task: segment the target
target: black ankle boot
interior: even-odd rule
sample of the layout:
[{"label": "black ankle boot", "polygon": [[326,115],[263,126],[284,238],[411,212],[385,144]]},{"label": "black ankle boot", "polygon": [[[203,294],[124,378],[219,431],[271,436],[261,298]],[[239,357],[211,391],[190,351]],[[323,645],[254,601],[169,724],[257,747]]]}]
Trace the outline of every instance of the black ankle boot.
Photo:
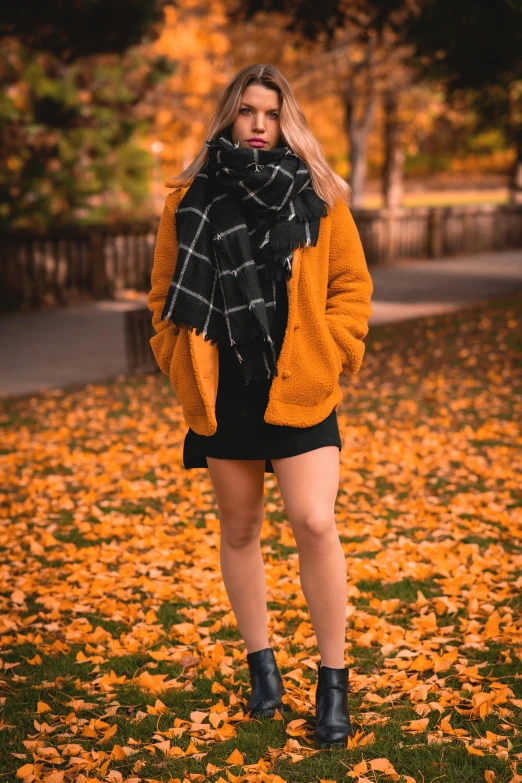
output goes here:
[{"label": "black ankle boot", "polygon": [[348,691],[348,667],[340,668],[330,668],[320,664],[316,694],[316,716],[315,739],[316,747],[339,746],[346,746],[347,736],[353,736],[353,731],[348,711],[347,695]]},{"label": "black ankle boot", "polygon": [[282,694],[286,693],[277,665],[272,648],[269,647],[246,655],[249,668],[252,692],[246,706],[246,711],[251,710],[251,717],[262,715],[273,717],[276,707],[281,712],[285,711],[281,698]]}]

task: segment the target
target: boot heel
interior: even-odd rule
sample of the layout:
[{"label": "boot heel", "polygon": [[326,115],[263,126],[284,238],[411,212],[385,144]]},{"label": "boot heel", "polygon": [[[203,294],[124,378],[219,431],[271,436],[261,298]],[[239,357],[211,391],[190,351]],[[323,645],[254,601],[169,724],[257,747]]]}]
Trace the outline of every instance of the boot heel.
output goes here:
[{"label": "boot heel", "polygon": [[315,743],[316,747],[340,746],[345,747],[348,736],[353,736],[353,730],[348,710],[347,696],[348,692],[348,667],[337,669],[320,665],[316,693],[316,714]]},{"label": "boot heel", "polygon": [[270,647],[246,655],[249,668],[252,692],[246,706],[246,711],[250,711],[252,717],[257,716],[273,717],[276,709],[280,712],[285,712],[281,697],[286,691],[283,685],[273,651]]}]

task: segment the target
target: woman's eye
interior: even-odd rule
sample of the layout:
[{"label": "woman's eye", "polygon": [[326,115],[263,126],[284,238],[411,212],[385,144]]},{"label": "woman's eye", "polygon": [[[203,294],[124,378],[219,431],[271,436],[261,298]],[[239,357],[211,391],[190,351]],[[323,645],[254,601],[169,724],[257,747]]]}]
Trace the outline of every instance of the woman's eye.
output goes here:
[{"label": "woman's eye", "polygon": [[[272,112],[270,113],[273,119],[277,119],[278,118],[278,114],[276,112]],[[240,109],[240,113],[248,112],[251,110],[249,109],[245,107],[245,108]]]}]

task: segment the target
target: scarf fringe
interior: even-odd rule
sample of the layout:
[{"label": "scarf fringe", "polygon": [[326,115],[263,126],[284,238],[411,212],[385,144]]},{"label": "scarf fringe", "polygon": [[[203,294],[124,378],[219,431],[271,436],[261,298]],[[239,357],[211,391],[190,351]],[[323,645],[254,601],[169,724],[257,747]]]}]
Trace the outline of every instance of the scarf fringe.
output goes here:
[{"label": "scarf fringe", "polygon": [[183,320],[182,318],[177,318],[173,321],[169,318],[164,318],[163,320],[173,324],[177,327],[194,332],[198,335],[202,335],[206,341],[216,345],[220,348],[224,348],[228,349],[233,347],[234,345],[239,346],[244,343],[270,346],[271,338],[268,334],[262,343],[259,339],[259,329],[247,329],[245,332],[245,339],[239,344],[235,342],[230,343],[227,336],[224,340],[222,337],[212,336],[204,330],[204,326]]},{"label": "scarf fringe", "polygon": [[284,220],[277,221],[272,225],[267,218],[263,218],[256,221],[256,234],[261,236],[260,241],[263,241],[267,230],[270,230],[270,237],[269,244],[277,249],[277,247],[274,243],[277,239],[277,235],[279,231],[284,231],[290,222],[296,222],[302,224],[308,222],[309,224],[328,216],[328,204],[317,196],[314,191],[310,191],[306,190],[294,199],[294,205],[295,215],[292,221]]},{"label": "scarf fringe", "polygon": [[275,253],[266,259],[265,268],[265,279],[279,281],[283,278],[287,280],[291,278],[292,274],[292,264],[287,264],[286,260],[289,254],[286,251],[281,253]]},{"label": "scarf fringe", "polygon": [[198,324],[194,324],[184,320],[180,317],[173,318],[171,315],[171,318],[162,318],[162,320],[172,323],[177,327],[190,331],[196,332],[197,335],[202,335],[205,340],[214,344],[219,345],[219,340],[211,337],[205,330],[204,332],[205,327]]},{"label": "scarf fringe", "polygon": [[311,188],[300,192],[301,200],[297,196],[294,203],[297,221],[302,223],[306,220],[318,220],[323,217],[327,216],[328,205],[323,199],[319,199]]},{"label": "scarf fringe", "polygon": [[[305,247],[299,237],[289,238],[284,236],[278,237],[276,234],[272,239],[272,230],[269,244],[262,248],[258,249],[263,259],[268,259],[274,251],[287,251],[292,251],[299,247]],[[314,225],[310,225],[310,246],[316,246],[319,236],[319,223]],[[289,252],[286,252],[283,258],[289,255]]]}]

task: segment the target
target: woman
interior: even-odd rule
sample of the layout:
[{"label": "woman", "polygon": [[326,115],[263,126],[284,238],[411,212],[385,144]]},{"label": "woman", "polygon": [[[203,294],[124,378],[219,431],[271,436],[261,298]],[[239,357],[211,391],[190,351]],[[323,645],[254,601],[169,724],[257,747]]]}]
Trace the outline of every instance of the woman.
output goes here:
[{"label": "woman", "polygon": [[346,606],[346,562],[335,524],[334,506],[338,489],[340,440],[336,412],[341,399],[340,372],[358,373],[364,354],[373,287],[356,227],[348,207],[349,186],[329,167],[284,76],[275,67],[257,64],[242,68],[223,91],[204,145],[192,164],[167,186],[177,189],[167,197],[158,232],[149,300],[156,332],[150,342],[161,371],[169,376],[189,427],[184,444],[184,468],[207,467],[216,495],[221,533],[220,558],[224,583],[246,647],[252,690],[247,706],[253,715],[273,715],[285,692],[268,636],[264,565],[259,542],[264,516],[264,473],[275,473],[298,547],[301,582],[320,650],[316,705],[316,746],[343,745],[353,733],[347,706],[348,670],[344,665]]}]

